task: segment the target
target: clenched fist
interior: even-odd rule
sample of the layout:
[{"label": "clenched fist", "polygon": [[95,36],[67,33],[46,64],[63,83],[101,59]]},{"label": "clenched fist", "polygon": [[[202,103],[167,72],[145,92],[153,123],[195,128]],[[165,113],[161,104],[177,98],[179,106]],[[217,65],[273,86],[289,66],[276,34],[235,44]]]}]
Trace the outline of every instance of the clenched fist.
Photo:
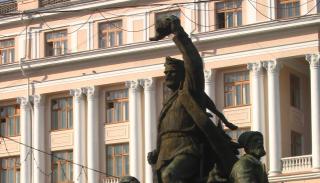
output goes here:
[{"label": "clenched fist", "polygon": [[158,151],[157,150],[153,150],[153,151],[148,153],[147,159],[149,164],[152,165],[156,163],[158,158]]},{"label": "clenched fist", "polygon": [[157,20],[155,27],[155,37],[151,38],[150,37],[150,41],[157,41],[162,39],[167,36],[171,34],[174,34],[178,32],[182,28],[180,22],[179,18],[173,15],[172,15],[165,18]]}]

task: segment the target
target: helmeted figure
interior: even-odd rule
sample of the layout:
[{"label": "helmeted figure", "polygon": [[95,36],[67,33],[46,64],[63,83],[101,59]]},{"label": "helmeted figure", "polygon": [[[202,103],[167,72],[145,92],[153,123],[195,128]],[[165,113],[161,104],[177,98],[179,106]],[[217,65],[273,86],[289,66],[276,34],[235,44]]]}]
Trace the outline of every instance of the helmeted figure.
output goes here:
[{"label": "helmeted figure", "polygon": [[162,39],[170,34],[174,35],[173,40],[183,56],[183,61],[166,56],[165,69],[165,82],[167,87],[171,89],[173,93],[165,103],[159,117],[158,126],[157,149],[148,154],[148,160],[150,164],[155,164],[159,183],[188,183],[205,182],[209,172],[215,164],[218,168],[222,176],[227,177],[231,171],[233,164],[237,161],[236,152],[230,139],[223,131],[222,129],[214,125],[206,111],[207,108],[217,115],[229,128],[236,129],[237,127],[227,121],[222,114],[216,109],[214,104],[210,98],[204,93],[204,81],[203,62],[196,48],[181,26],[178,18],[174,16],[158,21],[156,25],[156,36],[150,40],[156,41]]},{"label": "helmeted figure", "polygon": [[245,150],[246,154],[241,157],[235,164],[232,170],[229,181],[231,183],[268,183],[268,178],[264,164],[260,160],[266,153],[264,149],[263,142],[263,137],[261,133],[256,131],[250,131],[242,133],[239,137],[238,142]]}]

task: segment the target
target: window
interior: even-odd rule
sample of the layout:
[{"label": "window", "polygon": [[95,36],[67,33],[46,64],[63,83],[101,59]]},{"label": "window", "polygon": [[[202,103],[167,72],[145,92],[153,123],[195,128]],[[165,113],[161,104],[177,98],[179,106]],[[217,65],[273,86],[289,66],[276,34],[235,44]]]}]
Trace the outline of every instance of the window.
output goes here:
[{"label": "window", "polygon": [[123,44],[123,39],[122,24],[122,20],[116,20],[118,21],[114,21],[102,23],[99,24],[99,48],[115,47]]},{"label": "window", "polygon": [[108,145],[107,148],[107,173],[108,175],[119,176],[125,176],[129,174],[129,144],[117,144],[115,145]]},{"label": "window", "polygon": [[3,183],[20,183],[20,158],[18,157],[11,157],[9,158],[1,159],[0,176],[0,182]]},{"label": "window", "polygon": [[20,135],[20,110],[19,105],[12,105],[10,106],[0,107],[0,121],[1,119],[0,132],[1,136],[9,137],[10,136],[15,136]]},{"label": "window", "polygon": [[7,40],[1,40],[0,43],[0,64],[6,64],[13,63],[15,59],[14,44],[14,39],[9,39]]},{"label": "window", "polygon": [[290,100],[291,106],[292,106],[296,108],[300,109],[300,81],[299,77],[298,77],[294,75],[290,74]]},{"label": "window", "polygon": [[106,115],[107,123],[112,123],[128,121],[129,119],[129,115],[128,96],[128,90],[126,89],[122,89],[124,90],[119,90],[106,92]]},{"label": "window", "polygon": [[51,102],[51,116],[52,126],[52,130],[65,129],[72,128],[73,122],[73,113],[72,106],[73,104],[72,97],[66,97],[64,98],[52,99]]},{"label": "window", "polygon": [[57,31],[46,33],[45,36],[45,44],[46,56],[55,56],[62,55],[67,53],[67,30],[59,30],[61,31]]},{"label": "window", "polygon": [[218,29],[223,28],[227,28],[234,27],[242,25],[242,0],[227,0],[225,1],[218,2],[216,3],[217,23],[217,27]]},{"label": "window", "polygon": [[249,72],[247,71],[242,71],[244,72],[229,73],[225,74],[224,77],[224,89],[225,107],[234,107],[238,106],[249,105],[250,103],[250,95],[249,76]]},{"label": "window", "polygon": [[300,1],[298,0],[278,0],[277,3],[277,18],[279,19],[283,18],[287,18],[297,16],[301,15],[300,14]]},{"label": "window", "polygon": [[72,151],[63,151],[59,152],[53,152],[52,155],[52,183],[61,183],[72,182],[73,174],[73,164],[71,163],[73,160],[73,156]]},{"label": "window", "polygon": [[291,131],[291,156],[297,156],[302,155],[302,136],[301,134],[297,132]]}]

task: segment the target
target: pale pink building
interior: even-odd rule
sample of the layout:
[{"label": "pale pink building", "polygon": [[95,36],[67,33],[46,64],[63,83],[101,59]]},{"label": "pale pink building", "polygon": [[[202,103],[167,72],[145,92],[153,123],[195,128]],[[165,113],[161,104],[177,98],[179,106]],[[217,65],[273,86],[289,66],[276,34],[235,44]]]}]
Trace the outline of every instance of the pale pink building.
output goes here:
[{"label": "pale pink building", "polygon": [[240,133],[247,130],[258,130],[264,134],[267,155],[264,161],[268,169],[270,182],[320,182],[320,46],[319,39],[320,11],[319,0],[228,0],[224,1],[172,0],[165,1],[119,0],[27,0],[11,1],[0,1],[0,106],[1,120],[0,129],[1,135],[0,154],[0,183],[95,183],[99,182],[112,183],[118,182],[116,177],[131,174],[144,183],[152,183],[152,168],[146,163],[146,154],[155,147],[156,131],[156,122],[164,100],[169,92],[163,85],[164,56],[182,57],[170,39],[152,43],[147,39],[153,35],[155,19],[168,14],[174,14],[180,17],[183,26],[199,50],[205,63],[206,91],[229,120],[237,124],[241,128],[234,132],[227,132],[236,140]]}]

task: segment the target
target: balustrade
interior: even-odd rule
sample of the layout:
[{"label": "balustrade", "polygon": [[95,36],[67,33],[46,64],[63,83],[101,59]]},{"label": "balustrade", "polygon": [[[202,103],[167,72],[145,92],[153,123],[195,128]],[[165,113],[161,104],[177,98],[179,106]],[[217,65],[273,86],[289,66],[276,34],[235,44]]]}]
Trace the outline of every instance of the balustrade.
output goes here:
[{"label": "balustrade", "polygon": [[312,166],[312,155],[305,155],[301,156],[298,156],[282,158],[281,160],[282,164],[282,173],[286,173],[302,171],[307,171],[311,170]]}]

